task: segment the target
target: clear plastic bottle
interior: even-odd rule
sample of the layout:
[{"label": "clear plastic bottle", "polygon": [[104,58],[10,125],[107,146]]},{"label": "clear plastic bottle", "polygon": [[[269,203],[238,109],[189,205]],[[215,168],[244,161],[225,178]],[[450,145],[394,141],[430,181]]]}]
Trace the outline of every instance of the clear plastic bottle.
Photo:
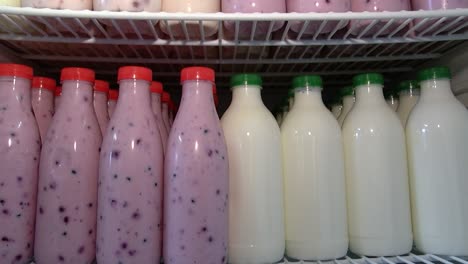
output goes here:
[{"label": "clear plastic bottle", "polygon": [[410,180],[412,193],[412,209],[416,248],[425,253],[443,255],[449,255],[464,256],[468,255],[468,230],[466,226],[468,219],[468,197],[466,193],[468,185],[468,142],[466,138],[468,134],[468,113],[466,109],[456,98],[451,90],[450,81],[451,77],[450,70],[444,66],[421,71],[418,75],[421,85],[421,97],[411,113],[407,123],[406,130],[408,149]]},{"label": "clear plastic bottle", "polygon": [[347,193],[348,225],[351,251],[359,255],[372,256],[393,256],[409,253],[412,247],[412,234],[410,210],[409,183],[404,130],[395,112],[388,107],[383,97],[383,76],[379,74],[363,74],[355,77],[354,82],[356,94],[356,103],[344,122],[343,131]]},{"label": "clear plastic bottle", "polygon": [[[288,13],[306,13],[310,12],[321,13],[326,13],[333,12],[342,13],[347,12],[351,10],[351,5],[350,0],[317,0],[313,1],[307,0],[287,0],[287,9]],[[341,29],[347,26],[347,23],[342,24],[338,27],[340,21],[330,21],[322,28],[321,33],[328,33],[336,29]],[[315,34],[320,27],[323,21],[317,21],[315,22],[311,22],[306,25],[304,30],[304,34]],[[305,23],[297,21],[297,22],[292,23],[291,28],[294,32],[299,33],[303,28]]]},{"label": "clear plastic bottle", "polygon": [[54,113],[54,93],[56,88],[56,84],[55,80],[49,78],[41,77],[34,77],[32,83],[32,106],[34,113],[39,129],[41,137],[41,141],[44,141],[46,137],[47,131],[52,121]]},{"label": "clear plastic bottle", "polygon": [[109,88],[109,83],[105,81],[100,80],[96,80],[94,86],[94,108],[97,118],[101,130],[101,134],[104,135],[106,131],[109,121],[108,107],[107,107]]},{"label": "clear plastic bottle", "polygon": [[181,79],[183,86],[181,105],[169,137],[165,163],[165,189],[164,204],[165,212],[164,221],[165,225],[164,240],[164,262],[169,264],[192,263],[217,263],[226,264],[228,260],[228,207],[229,175],[227,151],[222,128],[213,104],[212,87],[215,80],[214,71],[208,68],[200,67],[190,67],[182,70]]},{"label": "clear plastic bottle", "polygon": [[[354,12],[381,12],[388,11],[392,12],[401,11],[410,11],[410,0],[351,0],[351,10]],[[360,35],[374,20],[351,20],[349,26],[353,29],[352,33],[356,35]],[[370,36],[380,31],[382,27],[386,25],[389,20],[381,20],[376,24],[367,32],[362,36]],[[393,23],[380,33],[380,35],[384,35],[390,33],[396,29],[403,23],[404,23],[405,19],[401,19],[399,20],[395,20]]]},{"label": "clear plastic bottle", "polygon": [[96,213],[99,155],[102,138],[98,122],[93,107],[93,86],[95,79],[95,74],[93,70],[82,68],[64,68],[61,73],[61,78],[63,89],[60,108],[55,114],[43,145],[40,162],[37,204],[36,236],[34,252],[36,264],[65,263],[77,263],[92,264],[95,258]]},{"label": "clear plastic bottle", "polygon": [[110,89],[109,91],[108,98],[108,109],[109,117],[112,118],[112,116],[115,110],[115,106],[116,107],[119,95],[119,91],[114,89]]},{"label": "clear plastic bottle", "polygon": [[[220,0],[162,0],[162,12],[175,13],[179,12],[188,13],[216,13],[221,11]],[[178,20],[169,20],[167,21],[161,21],[160,24],[161,29],[165,34],[174,36],[176,38],[186,38],[185,31],[189,37],[192,39],[197,39],[201,38],[200,24],[198,20],[186,20],[185,23],[186,32],[182,23]],[[208,37],[214,35],[218,32],[218,21],[203,21],[201,24],[203,28],[204,37]]]},{"label": "clear plastic bottle", "polygon": [[397,113],[402,123],[403,127],[405,127],[410,113],[419,100],[420,94],[420,87],[418,81],[407,81],[400,83],[399,88],[400,92],[399,93],[399,105],[397,111]]},{"label": "clear plastic bottle", "polygon": [[152,82],[151,89],[151,104],[153,113],[160,133],[164,152],[166,149],[168,134],[168,132],[164,123],[163,117],[162,114],[162,104],[161,99],[163,92],[163,87],[162,83],[158,82]]},{"label": "clear plastic bottle", "polygon": [[120,98],[103,140],[99,173],[99,193],[97,235],[97,262],[101,264],[120,263],[159,263],[161,258],[162,225],[163,171],[163,147],[156,122],[151,108],[150,87],[152,80],[152,71],[148,68],[129,66],[119,68],[118,75]]},{"label": "clear plastic bottle", "polygon": [[348,248],[348,242],[344,161],[341,129],[337,121],[323,103],[321,95],[322,81],[319,76],[301,76],[293,79],[293,90],[295,94],[295,103],[284,122],[281,131],[282,135],[285,188],[286,242],[286,255],[295,259],[308,260],[326,260],[335,259],[345,256]]},{"label": "clear plastic bottle", "polygon": [[281,260],[284,256],[285,246],[282,163],[281,140],[281,132],[273,116],[263,103],[261,98],[262,80],[260,76],[253,74],[240,74],[232,76],[231,83],[233,97],[231,104],[223,116],[221,121],[225,136],[228,151],[229,169],[229,263],[235,264],[252,263],[274,263]]},{"label": "clear plastic bottle", "polygon": [[345,120],[347,116],[352,109],[356,101],[354,88],[351,86],[347,86],[349,87],[344,87],[340,92],[342,98],[343,106],[341,110],[341,112],[338,118],[338,122],[340,127],[342,127]]},{"label": "clear plastic bottle", "polygon": [[[286,5],[285,0],[222,0],[222,12],[225,13],[286,13]],[[238,38],[243,39],[250,39],[253,32],[254,39],[264,39],[268,33],[270,28],[270,22],[257,22],[255,28],[255,33],[253,30],[253,22],[240,22],[238,28]],[[225,21],[224,26],[226,30],[226,34],[233,38],[236,32],[236,23],[233,21]],[[283,25],[285,21],[278,21],[273,24],[270,34],[280,29]]]},{"label": "clear plastic bottle", "polygon": [[31,110],[31,81],[33,77],[33,69],[24,65],[12,64],[0,64],[0,151],[1,155],[0,162],[0,228],[1,246],[0,263],[12,263],[25,264],[31,262],[33,255],[34,231],[38,170],[41,144],[39,130]]}]

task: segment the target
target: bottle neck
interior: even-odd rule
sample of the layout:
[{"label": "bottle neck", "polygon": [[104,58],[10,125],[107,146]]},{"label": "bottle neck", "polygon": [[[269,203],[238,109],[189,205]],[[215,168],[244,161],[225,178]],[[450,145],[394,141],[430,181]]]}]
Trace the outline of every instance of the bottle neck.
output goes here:
[{"label": "bottle neck", "polygon": [[[213,94],[212,89],[213,83],[209,81],[202,81],[195,80],[191,81],[185,81],[183,84],[183,89],[180,107],[180,112],[186,112],[188,111],[193,113],[196,112],[201,113],[199,112],[215,111]],[[166,105],[166,112],[167,110],[167,103]]]},{"label": "bottle neck", "polygon": [[107,107],[107,103],[108,99],[107,97],[107,93],[104,92],[94,91],[94,107],[97,108],[102,108]]},{"label": "bottle neck", "polygon": [[295,90],[294,100],[294,104],[293,109],[312,107],[325,107],[322,100],[321,89],[320,89],[316,87],[307,87],[303,88],[300,88]]},{"label": "bottle neck", "polygon": [[261,87],[259,86],[252,86],[247,85],[243,86],[237,86],[232,88],[233,97],[232,100],[232,105],[235,106],[239,106],[243,107],[248,106],[263,106],[263,104],[261,96]]},{"label": "bottle neck", "polygon": [[385,105],[386,103],[383,93],[383,86],[381,85],[372,84],[370,85],[363,85],[356,87],[355,92],[356,90],[356,104],[359,105],[370,105],[368,104],[376,105],[374,104],[381,105]]},{"label": "bottle neck", "polygon": [[117,109],[121,105],[127,105],[132,109],[136,108],[141,109],[151,109],[150,106],[151,101],[150,96],[150,82],[142,80],[128,79],[130,80],[124,80],[120,81],[119,95],[119,99],[117,102]]},{"label": "bottle neck", "polygon": [[456,99],[451,89],[450,79],[436,79],[434,80],[430,80],[421,82],[421,100],[444,99]]},{"label": "bottle neck", "polygon": [[92,83],[85,81],[67,80],[62,83],[62,94],[60,97],[60,101],[63,106],[61,108],[63,111],[64,107],[71,107],[75,108],[76,107],[80,108],[83,106],[89,107],[89,108],[93,109],[93,90]]},{"label": "bottle neck", "polygon": [[[0,77],[0,98],[3,98],[7,100],[0,102],[0,111],[5,108],[18,106],[25,107],[31,109],[31,81],[27,79],[23,78],[11,77]],[[9,104],[10,101],[13,104]]]}]

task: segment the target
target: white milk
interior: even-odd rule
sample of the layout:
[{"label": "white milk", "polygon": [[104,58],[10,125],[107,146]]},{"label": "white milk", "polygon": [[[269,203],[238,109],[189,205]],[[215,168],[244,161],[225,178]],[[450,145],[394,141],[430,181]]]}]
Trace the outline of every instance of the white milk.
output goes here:
[{"label": "white milk", "polygon": [[281,137],[279,128],[273,116],[264,105],[261,98],[261,87],[256,85],[237,85],[233,89],[233,101],[221,120],[228,149],[230,181],[229,200],[229,263],[237,264],[242,263],[271,263],[281,260],[284,254],[285,243],[283,197],[283,186],[281,152]]},{"label": "white milk", "polygon": [[338,122],[340,127],[342,127],[345,119],[353,107],[353,106],[355,103],[355,99],[354,95],[348,95],[343,97],[343,107],[340,115],[338,118]]},{"label": "white milk", "polygon": [[[186,13],[215,13],[220,12],[220,0],[162,0],[162,12],[175,13],[179,12]],[[177,20],[170,20],[168,21],[161,21],[160,25],[163,32],[169,35],[173,34],[174,37],[185,37],[185,31],[181,22]],[[200,38],[202,34],[200,33],[199,21],[185,21],[187,34],[192,38]],[[216,34],[218,30],[218,21],[202,21],[204,36],[208,37]]]},{"label": "white milk", "polygon": [[[356,93],[357,101],[344,123],[343,130],[348,208],[348,221],[350,237],[350,250],[358,255],[379,256],[389,256],[405,254],[411,251],[412,242],[409,189],[404,130],[397,116],[386,104],[382,93],[383,76],[375,75],[362,75],[355,77]],[[363,84],[370,79],[370,85]]]},{"label": "white milk", "polygon": [[321,96],[321,87],[296,87],[295,104],[284,121],[282,128],[283,160],[285,184],[286,245],[286,254],[292,258],[304,260],[328,260],[342,257],[346,254],[348,247],[348,237],[346,215],[346,207],[343,148],[340,128],[337,121],[324,105]]},{"label": "white milk", "polygon": [[340,115],[342,111],[343,107],[343,105],[341,104],[333,104],[332,107],[331,111],[333,115],[337,120]]},{"label": "white milk", "polygon": [[389,95],[386,99],[386,101],[388,105],[392,110],[396,112],[399,106],[399,102],[398,98],[393,95]]},{"label": "white milk", "polygon": [[448,69],[444,68],[437,68],[447,72],[433,74],[438,78],[422,78],[420,99],[410,115],[406,128],[410,174],[410,180],[412,191],[413,220],[416,246],[420,251],[433,254],[467,256],[468,252],[468,144],[468,113],[464,106],[455,98],[451,90]]},{"label": "white milk", "polygon": [[420,94],[419,84],[414,81],[407,81],[400,84],[399,103],[397,111],[397,115],[398,115],[403,126],[405,128],[410,113],[419,100]]}]

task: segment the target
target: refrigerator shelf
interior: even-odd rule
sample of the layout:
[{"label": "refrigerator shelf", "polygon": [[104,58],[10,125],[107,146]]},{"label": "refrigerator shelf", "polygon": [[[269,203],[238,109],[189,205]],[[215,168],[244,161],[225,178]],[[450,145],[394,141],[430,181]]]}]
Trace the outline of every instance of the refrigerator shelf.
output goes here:
[{"label": "refrigerator shelf", "polygon": [[[442,11],[422,11],[345,13],[233,14],[214,13],[202,14],[90,11],[79,11],[25,8],[0,7],[0,49],[13,56],[29,62],[38,69],[42,69],[41,74],[57,74],[63,66],[88,66],[92,64],[100,78],[114,80],[115,71],[120,65],[135,64],[151,67],[155,74],[155,78],[164,82],[171,88],[179,85],[174,79],[181,68],[190,65],[204,65],[216,69],[220,88],[229,83],[228,77],[237,72],[256,72],[265,76],[265,83],[283,89],[289,86],[291,77],[304,73],[324,75],[326,87],[341,87],[356,73],[371,71],[386,73],[389,81],[396,80],[403,74],[416,70],[427,62],[439,59],[449,52],[468,43],[468,9],[461,9]],[[168,21],[179,21],[182,26],[182,36],[176,37],[171,30],[165,34],[159,29],[159,25]],[[205,21],[215,21],[219,29],[217,34],[211,37],[205,34],[202,26]],[[195,22],[202,33],[196,39],[187,31],[188,22]],[[225,22],[233,22],[234,30],[230,34],[223,26]],[[272,32],[276,22],[284,22],[284,26],[277,32]],[[306,34],[307,28],[313,25],[317,26],[313,34]],[[304,23],[294,33],[292,29],[297,21]],[[253,28],[246,33],[246,25]],[[359,29],[360,24],[366,25]]]}]

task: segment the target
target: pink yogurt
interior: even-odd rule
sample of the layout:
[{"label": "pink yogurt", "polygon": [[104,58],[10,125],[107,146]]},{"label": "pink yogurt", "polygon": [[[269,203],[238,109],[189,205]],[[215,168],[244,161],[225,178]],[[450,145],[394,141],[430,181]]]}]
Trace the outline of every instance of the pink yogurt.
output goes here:
[{"label": "pink yogurt", "polygon": [[180,108],[169,137],[165,163],[165,192],[164,203],[165,213],[164,220],[165,224],[164,241],[164,260],[166,264],[199,263],[227,263],[228,227],[228,166],[226,145],[220,122],[214,107],[212,89],[214,81],[214,73],[211,69],[200,67],[191,67],[182,70],[183,93]]},{"label": "pink yogurt", "polygon": [[153,82],[151,86],[151,103],[152,109],[158,128],[163,146],[163,150],[166,150],[167,140],[168,136],[168,132],[164,123],[164,121],[162,115],[162,107],[161,98],[163,91],[163,87],[161,83],[159,82]]},{"label": "pink yogurt", "polygon": [[102,264],[131,263],[159,263],[161,258],[162,224],[163,172],[163,148],[158,129],[151,107],[150,98],[150,86],[152,79],[152,73],[150,69],[130,66],[120,68],[118,76],[120,87],[120,97],[114,114],[104,137],[100,162],[97,243],[97,263]]},{"label": "pink yogurt", "polygon": [[56,84],[55,80],[49,78],[41,77],[34,77],[32,84],[32,106],[34,113],[40,132],[41,140],[44,141],[54,113],[54,93],[56,88]]},{"label": "pink yogurt", "polygon": [[41,142],[38,128],[31,110],[31,82],[33,75],[33,69],[26,66],[14,64],[0,64],[0,176],[0,263],[6,263],[25,264],[31,262],[33,255],[34,231],[38,169]]},{"label": "pink yogurt", "polygon": [[54,116],[42,148],[39,173],[39,180],[37,201],[38,205],[36,227],[35,254],[36,264],[47,264],[56,263],[73,264],[78,263],[91,264],[95,258],[96,213],[99,155],[102,140],[99,125],[93,109],[93,94],[94,74],[92,70],[81,68],[66,68],[62,70],[61,79],[63,86],[62,104]]},{"label": "pink yogurt", "polygon": [[[407,11],[411,10],[409,0],[351,0],[351,8],[353,12],[379,12],[388,11],[393,12],[407,10]],[[355,29],[351,32],[355,35],[359,35],[367,26],[373,22],[372,20],[352,20],[350,23],[350,27]],[[381,20],[371,28],[369,31],[364,34],[364,36],[370,36],[380,31],[380,29],[386,25],[389,20]],[[392,23],[392,25],[382,32],[381,35],[389,34],[401,25],[405,20],[397,20]]]},{"label": "pink yogurt", "polygon": [[[287,0],[287,11],[290,13],[294,12],[299,13],[303,13],[314,12],[318,13],[341,12],[347,12],[351,10],[351,5],[350,0],[316,0],[312,1],[308,0]],[[304,30],[304,34],[315,34],[320,27],[323,21],[318,21],[316,22],[310,22]],[[328,33],[335,29],[338,25],[340,21],[328,21],[321,31],[321,33]],[[305,23],[297,21],[292,23],[291,28],[292,31],[299,33],[302,29]],[[348,24],[342,24],[338,29],[344,28]]]},{"label": "pink yogurt", "polygon": [[117,90],[111,89],[109,90],[108,99],[108,111],[110,118],[111,118],[115,110],[116,104],[117,106],[117,101],[119,96],[119,92]]},{"label": "pink yogurt", "polygon": [[[222,0],[222,12],[225,13],[286,13],[286,5],[285,0]],[[243,22],[239,24],[239,37],[242,39],[249,39],[251,35],[253,26],[253,22]],[[270,22],[257,22],[254,39],[265,38],[270,26]],[[226,21],[224,24],[227,35],[235,35],[235,21]],[[279,30],[283,26],[284,22],[280,20],[279,22],[275,22],[272,28],[272,32]]]},{"label": "pink yogurt", "polygon": [[109,83],[105,81],[100,80],[96,80],[94,86],[94,108],[100,128],[102,136],[106,131],[109,121],[108,107],[107,105],[108,101]]},{"label": "pink yogurt", "polygon": [[[468,0],[412,0],[411,2],[413,10],[417,11],[418,10],[445,10],[461,8],[468,8]],[[422,32],[436,23],[438,19],[431,19],[426,21],[423,25],[419,26],[416,31],[418,32]],[[448,19],[443,22],[427,33],[430,34],[437,31],[451,22],[455,19]],[[454,29],[459,26],[467,20],[462,20],[461,22],[447,28],[443,31],[449,31]],[[422,19],[416,19],[414,23],[415,23],[415,27],[424,20]]]}]

